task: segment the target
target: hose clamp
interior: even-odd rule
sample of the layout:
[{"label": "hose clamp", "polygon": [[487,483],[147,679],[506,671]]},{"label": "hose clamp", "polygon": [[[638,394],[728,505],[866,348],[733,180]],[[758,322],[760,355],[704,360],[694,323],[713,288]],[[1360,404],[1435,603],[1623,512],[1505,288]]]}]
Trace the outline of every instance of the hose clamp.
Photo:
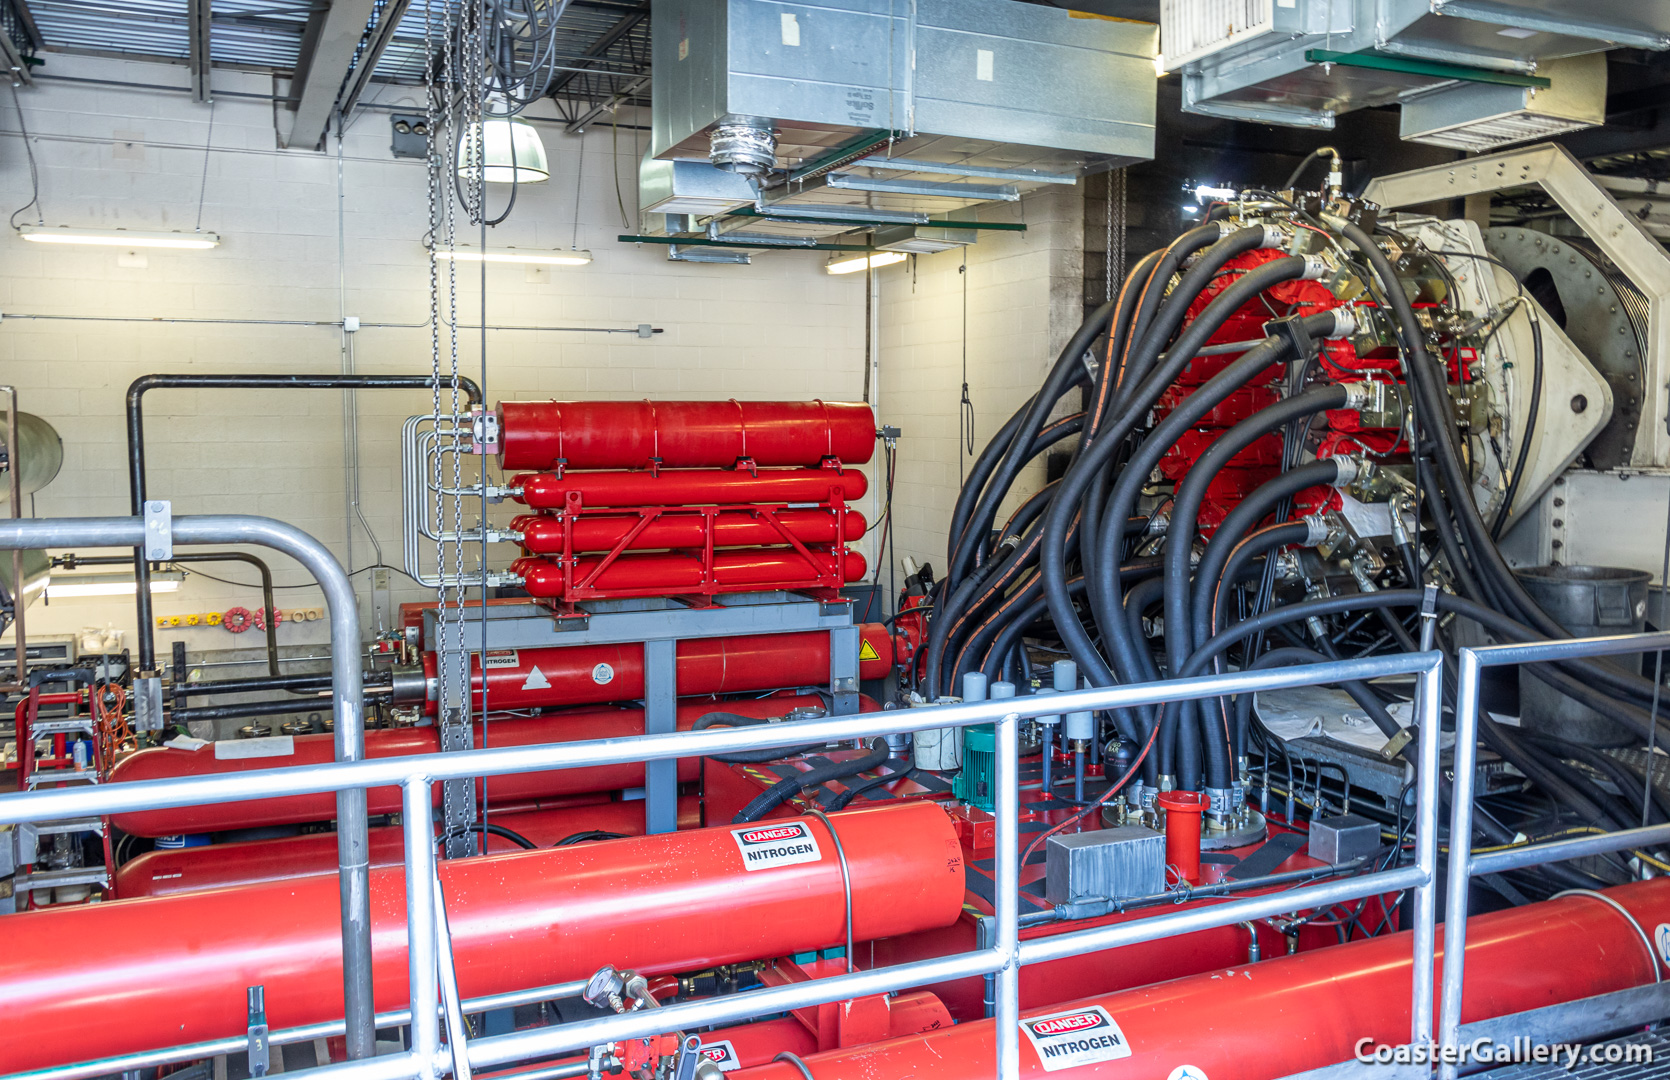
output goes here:
[{"label": "hose clamp", "polygon": [[1334,268],[1331,260],[1327,255],[1318,253],[1304,256],[1305,268],[1299,280],[1321,280],[1332,275]]},{"label": "hose clamp", "polygon": [[1302,522],[1308,527],[1304,546],[1314,546],[1326,540],[1331,530],[1325,514],[1319,513],[1303,517]]},{"label": "hose clamp", "polygon": [[1344,338],[1352,336],[1358,332],[1359,324],[1353,307],[1347,306],[1342,306],[1331,309],[1331,313],[1334,318],[1334,329],[1326,336],[1330,339]]},{"label": "hose clamp", "polygon": [[1331,486],[1338,488],[1349,486],[1360,479],[1366,463],[1361,462],[1349,455],[1337,455],[1328,459],[1336,465],[1337,475]]},{"label": "hose clamp", "polygon": [[1263,234],[1263,240],[1259,247],[1282,250],[1286,250],[1291,234],[1289,230],[1277,224],[1267,223],[1262,226]]}]

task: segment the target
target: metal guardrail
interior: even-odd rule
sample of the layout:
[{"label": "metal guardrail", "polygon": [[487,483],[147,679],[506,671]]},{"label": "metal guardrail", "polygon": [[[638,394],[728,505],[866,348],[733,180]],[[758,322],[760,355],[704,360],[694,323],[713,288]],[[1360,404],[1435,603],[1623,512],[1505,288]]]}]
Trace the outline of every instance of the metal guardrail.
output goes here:
[{"label": "metal guardrail", "polygon": [[[322,1080],[432,1080],[448,1072],[465,1079],[472,1070],[580,1052],[601,1044],[741,1021],[768,1014],[966,977],[996,975],[995,1035],[999,1075],[1019,1075],[1019,965],[1404,889],[1415,890],[1412,983],[1412,1039],[1433,1028],[1438,752],[1437,724],[1421,723],[1414,866],[1020,944],[1019,940],[1018,725],[1020,718],[1072,710],[1104,710],[1349,680],[1413,674],[1419,678],[1419,718],[1439,716],[1442,658],[1439,653],[1418,653],[1073,692],[1062,695],[949,705],[775,725],[279,768],[226,776],[179,778],[0,796],[0,824],[396,785],[404,789],[409,1001],[447,1003],[445,1008],[412,1010],[410,1051],[307,1070]],[[460,1042],[456,1024],[452,1042],[443,1048],[440,1022],[460,1015],[433,846],[431,785],[449,779],[638,762],[853,739],[926,728],[965,727],[984,722],[997,725],[994,945],[975,951],[667,1007]],[[7,1080],[61,1080],[118,1071],[141,1056],[154,1064],[156,1052],[21,1074]]]},{"label": "metal guardrail", "polygon": [[[1485,667],[1551,662],[1670,649],[1670,631],[1459,649],[1458,689],[1455,714],[1454,785],[1450,831],[1451,852],[1446,883],[1446,911],[1460,916],[1447,919],[1440,1016],[1437,1034],[1439,1045],[1459,1044],[1464,987],[1468,900],[1471,877],[1632,848],[1670,842],[1670,824],[1472,854],[1470,850],[1474,814],[1473,797],[1480,712],[1479,690]],[[1452,1080],[1458,1066],[1446,1063],[1439,1068],[1440,1080]],[[1649,953],[1654,951],[1652,941],[1646,942]]]}]

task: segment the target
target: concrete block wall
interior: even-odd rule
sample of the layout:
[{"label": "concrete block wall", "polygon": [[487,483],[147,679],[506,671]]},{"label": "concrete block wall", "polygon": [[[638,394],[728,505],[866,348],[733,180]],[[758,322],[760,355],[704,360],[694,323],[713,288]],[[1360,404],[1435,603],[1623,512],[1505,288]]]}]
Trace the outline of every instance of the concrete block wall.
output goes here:
[{"label": "concrete block wall", "polygon": [[[222,246],[209,251],[50,246],[0,234],[0,382],[18,386],[23,408],[49,419],[65,438],[65,468],[31,503],[36,516],[127,514],[123,391],[140,374],[163,372],[327,372],[426,373],[430,370],[426,182],[424,163],[392,158],[387,114],[363,112],[327,153],[277,150],[271,78],[216,70],[213,110],[186,95],[60,80],[97,79],[184,87],[184,67],[53,55],[38,86],[18,93],[39,175],[46,224],[194,230],[219,232]],[[599,126],[578,137],[540,121],[553,172],[550,183],[522,188],[510,220],[489,234],[488,246],[591,249],[595,262],[578,268],[488,266],[486,368],[487,398],[860,398],[863,392],[864,300],[862,275],[830,277],[820,253],[773,252],[747,266],[668,263],[663,247],[616,242],[636,229],[636,169],[645,133]],[[375,562],[374,546],[348,506],[343,395],[332,392],[157,391],[146,398],[146,444],[151,494],[172,501],[175,513],[252,512],[283,518],[321,538],[354,570]],[[361,509],[387,563],[400,565],[398,428],[405,417],[431,408],[427,391],[358,393]],[[132,599],[57,599],[28,613],[31,635],[109,624],[132,632]],[[9,210],[30,200],[30,169],[9,93],[0,99],[0,202]],[[157,596],[159,615],[258,606],[259,590],[191,576],[177,593]],[[461,266],[457,287],[461,323],[481,323],[480,266]],[[218,630],[179,630],[194,652],[256,644]],[[458,344],[460,369],[481,378],[481,332],[467,329]],[[323,621],[280,631],[285,645],[315,645],[324,640]],[[641,322],[664,329],[652,338],[548,329],[575,326],[631,329]],[[316,606],[320,593],[309,587],[282,590],[280,608]],[[301,585],[305,573],[280,557],[274,561],[279,585]],[[413,91],[389,86],[378,103],[419,107]],[[424,591],[395,576],[392,601],[426,598]],[[248,567],[204,568],[217,576],[253,583]],[[336,324],[345,313],[364,326],[349,342]],[[115,320],[264,319],[250,324]],[[370,618],[369,574],[359,574],[362,611]]]},{"label": "concrete block wall", "polygon": [[[946,563],[947,528],[962,480],[975,457],[1022,402],[1036,391],[1057,354],[1082,320],[1083,215],[1081,187],[1047,187],[1014,203],[979,209],[979,220],[1025,222],[1026,232],[982,231],[976,245],[925,256],[880,271],[880,409],[886,422],[902,428],[894,502],[898,562],[909,556],[932,564],[939,576]],[[1017,481],[999,516],[999,524],[1015,506],[1044,483],[1042,463],[1029,467]],[[958,440],[965,347],[973,426],[973,454]]]}]

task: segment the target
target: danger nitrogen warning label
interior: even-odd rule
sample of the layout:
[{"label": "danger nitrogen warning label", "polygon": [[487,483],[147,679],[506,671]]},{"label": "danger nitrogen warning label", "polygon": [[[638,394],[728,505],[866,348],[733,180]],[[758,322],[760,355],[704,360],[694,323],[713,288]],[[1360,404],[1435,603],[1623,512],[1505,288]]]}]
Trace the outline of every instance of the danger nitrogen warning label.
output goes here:
[{"label": "danger nitrogen warning label", "polygon": [[1025,1020],[1020,1024],[1046,1071],[1056,1071],[1086,1064],[1109,1061],[1130,1056],[1132,1051],[1121,1030],[1108,1013],[1100,1007],[1086,1007]]},{"label": "danger nitrogen warning label", "polygon": [[822,856],[816,840],[807,824],[801,822],[787,822],[782,824],[757,826],[732,831],[732,835],[740,850],[745,870],[752,871],[818,861]]}]

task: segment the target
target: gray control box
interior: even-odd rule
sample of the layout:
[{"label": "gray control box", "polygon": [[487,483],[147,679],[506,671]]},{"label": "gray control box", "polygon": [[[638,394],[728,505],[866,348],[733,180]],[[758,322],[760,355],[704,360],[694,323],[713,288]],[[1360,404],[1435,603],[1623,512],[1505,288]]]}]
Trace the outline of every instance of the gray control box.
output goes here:
[{"label": "gray control box", "polygon": [[1345,863],[1374,854],[1381,848],[1381,826],[1377,823],[1354,814],[1348,814],[1312,821],[1307,854],[1312,858],[1333,865]]},{"label": "gray control box", "polygon": [[1102,899],[1126,899],[1156,894],[1165,891],[1165,837],[1160,833],[1138,824],[1052,837],[1046,842],[1046,900],[1055,905]]}]

